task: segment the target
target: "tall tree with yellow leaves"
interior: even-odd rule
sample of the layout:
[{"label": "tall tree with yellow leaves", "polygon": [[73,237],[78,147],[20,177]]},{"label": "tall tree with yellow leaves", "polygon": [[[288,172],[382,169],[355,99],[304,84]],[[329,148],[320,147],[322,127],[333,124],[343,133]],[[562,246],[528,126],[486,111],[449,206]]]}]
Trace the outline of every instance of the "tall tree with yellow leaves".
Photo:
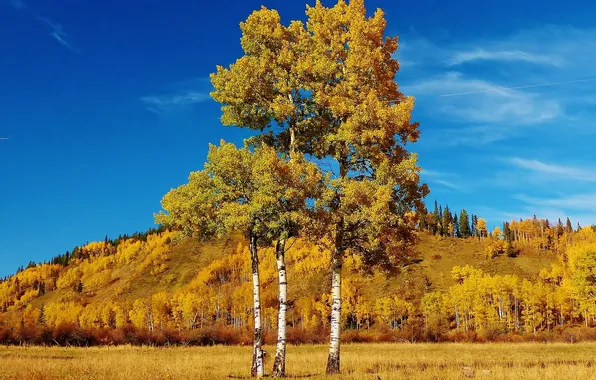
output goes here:
[{"label": "tall tree with yellow leaves", "polygon": [[384,264],[391,267],[402,262],[415,238],[414,229],[418,212],[423,209],[421,199],[427,194],[428,188],[419,184],[419,168],[416,163],[416,156],[407,152],[406,145],[417,140],[419,135],[418,124],[410,122],[414,100],[401,94],[394,80],[399,64],[391,57],[397,48],[397,38],[383,38],[386,24],[383,12],[378,9],[373,17],[367,18],[363,1],[355,0],[347,4],[343,1],[328,9],[319,2],[313,7],[307,7],[307,31],[310,36],[309,53],[301,56],[298,64],[303,77],[308,79],[313,100],[323,120],[325,137],[318,153],[322,157],[334,159],[337,169],[326,194],[326,209],[331,216],[333,228],[327,231],[332,242],[332,299],[330,347],[326,373],[338,373],[340,368],[341,274],[344,255],[348,250],[361,255],[365,264]]},{"label": "tall tree with yellow leaves", "polygon": [[209,238],[215,235],[224,235],[234,230],[241,231],[249,241],[253,283],[254,344],[252,373],[260,378],[264,377],[262,342],[262,324],[260,294],[259,261],[257,247],[258,239],[262,232],[263,210],[258,202],[253,201],[255,189],[252,170],[254,165],[254,156],[247,149],[238,149],[232,144],[227,144],[222,142],[220,147],[210,146],[208,157],[204,170],[190,174],[188,183],[170,191],[162,200],[162,207],[167,213],[156,214],[156,222],[171,227],[180,229],[188,234],[204,238]]},{"label": "tall tree with yellow leaves", "polygon": [[341,0],[333,8],[326,8],[319,2],[313,7],[307,7],[307,24],[293,21],[288,28],[281,25],[278,13],[264,8],[256,12],[241,26],[243,30],[242,45],[245,55],[228,69],[221,67],[211,76],[214,87],[213,98],[222,104],[222,122],[226,125],[246,127],[266,132],[257,140],[267,141],[282,151],[299,150],[322,159],[333,159],[330,169],[333,175],[322,204],[332,228],[321,226],[332,244],[332,299],[330,347],[327,373],[338,373],[340,368],[341,278],[344,253],[349,249],[361,254],[368,263],[379,262],[390,265],[408,249],[413,241],[416,212],[423,208],[421,200],[428,192],[426,185],[420,186],[416,156],[408,153],[405,145],[419,139],[418,124],[410,121],[414,100],[400,93],[394,80],[399,65],[392,56],[397,48],[397,38],[384,39],[385,21],[383,12],[379,9],[372,18],[367,18],[363,0],[354,0],[348,4]]},{"label": "tall tree with yellow leaves", "polygon": [[[304,49],[309,37],[301,22],[294,22],[288,27],[282,26],[279,12],[263,7],[253,13],[240,25],[242,32],[241,44],[245,54],[228,68],[217,66],[217,72],[210,75],[215,90],[210,95],[217,101],[223,104],[222,109],[223,114],[221,119],[223,124],[243,127],[266,132],[249,140],[255,145],[265,142],[280,151],[288,153],[288,158],[292,161],[297,150],[307,153],[312,153],[317,145],[318,120],[312,98],[305,94],[305,82],[298,72],[297,61],[299,56]],[[285,373],[285,334],[285,309],[287,280],[285,266],[285,244],[288,238],[292,237],[301,226],[295,220],[277,228],[276,255],[280,287],[278,321],[278,346],[273,371],[274,376],[282,377]]]},{"label": "tall tree with yellow leaves", "polygon": [[[269,244],[273,239],[281,240],[292,236],[297,226],[304,225],[311,207],[309,201],[320,196],[323,185],[323,177],[317,166],[304,160],[301,154],[295,153],[290,161],[277,155],[273,148],[262,146],[252,151],[247,148],[238,149],[233,144],[222,141],[220,147],[210,146],[207,162],[203,171],[191,173],[189,183],[171,191],[163,198],[162,205],[166,213],[156,214],[156,221],[167,226],[178,228],[191,235],[207,238],[215,235],[226,236],[232,231],[242,231],[249,241],[253,282],[253,307],[255,336],[252,375],[260,378],[264,377],[262,342],[262,326],[258,244]],[[286,318],[285,314],[287,303],[285,265],[281,262],[280,289],[284,291],[279,303],[283,308],[280,313],[281,325],[281,336],[279,340],[280,368],[285,371],[285,332]]]},{"label": "tall tree with yellow leaves", "polygon": [[276,352],[273,369],[273,377],[285,377],[287,308],[288,299],[287,292],[287,285],[288,281],[285,261],[286,243],[288,239],[296,238],[304,231],[312,228],[312,222],[315,211],[313,207],[324,191],[324,179],[322,173],[315,164],[307,162],[301,153],[291,151],[289,160],[279,156],[272,148],[263,147],[257,151],[258,155],[253,172],[255,176],[254,181],[260,196],[269,199],[270,209],[269,217],[264,220],[266,239],[270,241],[276,241],[275,248],[276,261],[279,283],[278,334]]}]

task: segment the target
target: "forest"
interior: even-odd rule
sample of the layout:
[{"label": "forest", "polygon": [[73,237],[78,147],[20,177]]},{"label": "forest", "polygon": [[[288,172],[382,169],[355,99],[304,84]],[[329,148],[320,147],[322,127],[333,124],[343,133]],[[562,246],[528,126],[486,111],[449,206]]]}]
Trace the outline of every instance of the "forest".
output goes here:
[{"label": "forest", "polygon": [[31,263],[0,283],[0,343],[13,344],[78,345],[194,345],[253,344],[252,376],[264,377],[265,343],[275,344],[273,376],[284,377],[287,343],[329,343],[326,373],[340,373],[340,342],[501,341],[575,341],[596,338],[596,227],[534,218],[509,221],[489,232],[486,220],[465,210],[455,212],[436,202],[429,208],[429,186],[421,182],[418,158],[412,147],[421,136],[420,125],[411,119],[415,99],[400,92],[394,78],[400,66],[394,55],[398,47],[397,37],[384,38],[386,23],[382,9],[368,16],[362,0],[340,1],[333,7],[307,6],[307,22],[294,21],[284,26],[277,11],[262,7],[240,24],[243,55],[228,67],[217,66],[211,75],[212,99],[221,105],[221,123],[228,127],[246,128],[255,133],[240,146],[223,140],[210,146],[203,168],[189,174],[188,181],[165,194],[154,218],[158,229],[85,244],[41,264]]},{"label": "forest", "polygon": [[[252,287],[248,245],[243,236],[236,236],[219,245],[203,244],[185,237],[180,232],[154,231],[148,234],[89,243],[46,263],[32,264],[0,283],[0,339],[5,343],[92,345],[113,344],[246,344],[251,342]],[[593,299],[596,284],[592,271],[596,264],[596,227],[575,228],[539,219],[505,222],[503,227],[486,234],[476,224],[474,236],[464,237],[434,235],[427,223],[418,225],[420,256],[436,262],[430,242],[437,244],[443,256],[453,242],[461,244],[463,262],[475,262],[477,266],[459,265],[447,269],[448,286],[429,285],[422,279],[408,287],[402,285],[406,274],[422,263],[415,259],[399,274],[368,270],[357,255],[348,256],[344,269],[342,320],[347,341],[407,341],[568,340],[596,338],[596,306]],[[289,288],[288,309],[289,341],[293,343],[323,342],[329,326],[328,267],[331,252],[299,238],[292,242],[287,254],[288,278],[301,280]],[[277,278],[274,247],[260,249],[263,314],[266,340],[274,342],[277,318]],[[526,276],[508,273],[493,264],[500,260],[512,262],[537,255],[548,257],[549,264]],[[183,272],[178,267],[189,254],[204,256],[204,265],[194,268],[197,273],[178,284],[173,277]],[[157,279],[144,297],[136,297],[147,276]],[[507,247],[511,245],[516,255],[507,255]],[[425,275],[416,274],[409,277],[416,279]]]}]

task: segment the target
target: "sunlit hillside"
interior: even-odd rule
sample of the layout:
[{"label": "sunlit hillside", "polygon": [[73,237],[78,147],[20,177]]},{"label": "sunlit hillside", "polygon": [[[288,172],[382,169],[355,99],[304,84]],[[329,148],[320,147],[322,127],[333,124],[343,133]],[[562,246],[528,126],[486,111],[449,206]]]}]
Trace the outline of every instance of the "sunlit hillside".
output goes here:
[{"label": "sunlit hillside", "polygon": [[[168,342],[207,343],[250,343],[252,289],[247,242],[241,236],[205,243],[183,237],[177,232],[163,231],[131,238],[90,243],[54,260],[61,263],[32,265],[0,283],[0,341],[47,341],[68,344]],[[564,281],[568,271],[564,262],[568,257],[535,244],[538,238],[514,241],[515,254],[492,253],[494,245],[504,246],[502,238],[488,236],[463,238],[445,237],[422,231],[416,249],[419,256],[395,273],[367,270],[357,256],[348,256],[344,268],[343,292],[345,299],[342,315],[347,339],[362,340],[393,340],[456,339],[458,333],[468,334],[465,339],[482,339],[503,333],[515,333],[531,337],[541,331],[552,331],[556,326],[591,325],[592,321],[585,322],[586,314],[594,312],[583,307],[571,281]],[[328,320],[330,277],[328,267],[330,253],[303,240],[290,241],[287,256],[289,292],[289,340],[311,342],[324,341]],[[271,342],[276,326],[277,304],[277,277],[273,248],[262,248],[260,254],[265,336]],[[594,238],[592,228],[585,228],[581,232],[563,233],[559,240],[568,244]],[[458,292],[464,295],[459,302]]]}]

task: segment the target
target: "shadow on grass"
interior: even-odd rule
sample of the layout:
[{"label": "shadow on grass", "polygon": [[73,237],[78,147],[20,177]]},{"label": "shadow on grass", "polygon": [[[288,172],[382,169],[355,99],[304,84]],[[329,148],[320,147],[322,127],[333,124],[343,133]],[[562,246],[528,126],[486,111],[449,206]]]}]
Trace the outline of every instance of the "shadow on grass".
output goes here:
[{"label": "shadow on grass", "polygon": [[[289,374],[291,375],[285,374],[287,375],[283,378],[289,379],[294,378],[300,378],[300,379],[304,378],[308,378],[318,376],[315,374],[293,375]],[[228,378],[233,379],[251,379],[251,377],[249,376],[240,376],[228,375]],[[266,375],[263,377],[268,378],[273,378],[269,375]]]}]

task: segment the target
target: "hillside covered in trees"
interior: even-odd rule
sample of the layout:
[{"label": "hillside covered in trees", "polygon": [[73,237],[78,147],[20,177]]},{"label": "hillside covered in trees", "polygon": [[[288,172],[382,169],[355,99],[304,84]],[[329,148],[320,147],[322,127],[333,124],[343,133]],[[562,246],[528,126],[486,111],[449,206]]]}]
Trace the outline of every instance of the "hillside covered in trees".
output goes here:
[{"label": "hillside covered in trees", "polygon": [[[547,220],[533,219],[509,222],[491,232],[486,232],[481,217],[459,223],[465,210],[457,214],[459,233],[453,226],[454,214],[439,206],[436,213],[431,211],[418,227],[417,256],[394,272],[368,269],[357,255],[348,255],[344,268],[342,324],[344,341],[388,341],[529,339],[573,341],[592,337],[596,314],[594,268],[596,264],[596,228],[590,227],[572,229],[570,223],[551,223]],[[44,263],[31,265],[0,282],[0,342],[9,344],[34,343],[73,345],[106,344],[179,344],[250,343],[252,339],[252,289],[248,242],[237,234],[207,244],[161,228],[149,232],[86,244]],[[288,341],[293,342],[324,342],[329,325],[329,251],[301,239],[291,239],[286,257],[288,269]],[[266,341],[275,341],[277,307],[277,277],[274,248],[264,248],[260,250],[263,320]]]}]

